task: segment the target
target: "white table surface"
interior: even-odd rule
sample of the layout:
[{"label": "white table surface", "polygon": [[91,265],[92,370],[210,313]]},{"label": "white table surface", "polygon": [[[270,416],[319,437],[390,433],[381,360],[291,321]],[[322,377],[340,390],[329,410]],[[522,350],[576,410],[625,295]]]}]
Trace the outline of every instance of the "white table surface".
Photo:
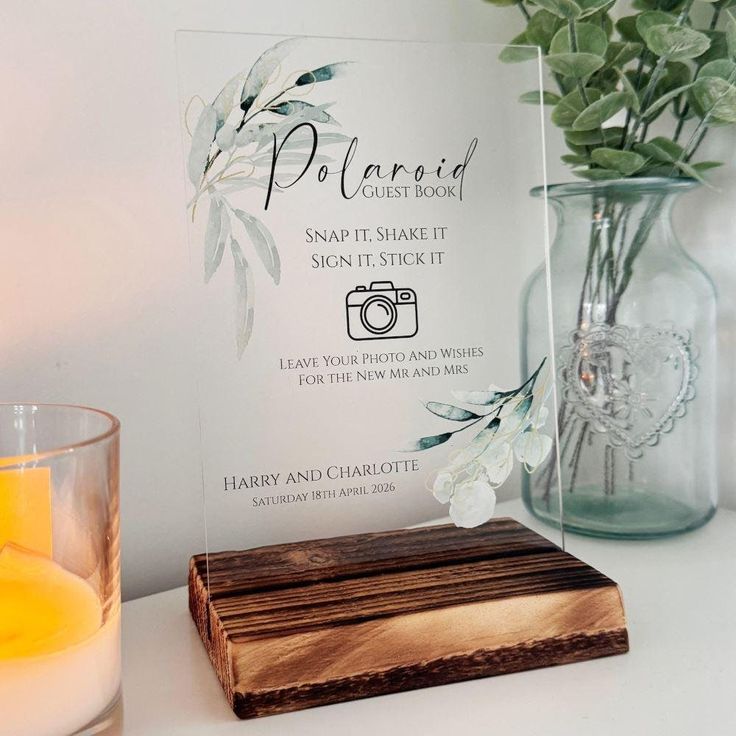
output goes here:
[{"label": "white table surface", "polygon": [[[247,721],[239,721],[230,710],[188,613],[186,587],[124,603],[123,642],[124,734],[160,736],[322,736],[399,735],[511,734],[515,736],[729,736],[736,733],[736,512],[721,510],[705,528],[676,538],[647,542],[615,542],[568,536],[567,549],[615,579],[623,589],[632,651],[625,655],[344,703]],[[499,506],[499,515],[512,515],[540,531],[546,531],[521,509],[519,501]]]}]

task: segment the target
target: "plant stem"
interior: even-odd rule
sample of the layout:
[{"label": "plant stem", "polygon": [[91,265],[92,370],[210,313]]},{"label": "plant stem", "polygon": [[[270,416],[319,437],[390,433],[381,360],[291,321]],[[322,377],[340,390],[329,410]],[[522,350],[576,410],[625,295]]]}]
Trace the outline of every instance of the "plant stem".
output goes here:
[{"label": "plant stem", "polygon": [[639,111],[636,115],[632,131],[627,134],[627,139],[624,143],[623,150],[630,150],[636,141],[638,131],[644,121],[644,117],[653,95],[657,84],[659,82],[667,62],[667,57],[664,56],[659,58],[646,87],[644,92]]},{"label": "plant stem", "polygon": [[[578,53],[578,48],[577,32],[576,30],[575,21],[571,20],[568,23],[568,33],[571,53]],[[581,97],[581,99],[587,108],[590,104],[589,99],[582,81],[579,77],[576,80],[577,87]]]},{"label": "plant stem", "polygon": [[[673,139],[674,142],[678,142],[684,126],[685,122],[690,110],[690,104],[686,101],[682,109],[678,115],[678,120]],[[712,31],[716,29],[722,9],[723,8],[715,6],[713,12],[709,26],[709,30]],[[699,72],[703,65],[702,61],[698,60],[693,75],[693,80],[697,79]]]},{"label": "plant stem", "polygon": [[[623,150],[630,150],[636,141],[636,136],[641,126],[647,109],[651,103],[656,86],[660,79],[667,63],[668,57],[662,55],[658,60],[647,84],[640,107],[640,110],[635,119],[634,127],[628,138],[624,143]],[[694,0],[687,0],[674,25],[679,27],[683,26],[687,19]],[[644,135],[640,140],[644,141]]]}]

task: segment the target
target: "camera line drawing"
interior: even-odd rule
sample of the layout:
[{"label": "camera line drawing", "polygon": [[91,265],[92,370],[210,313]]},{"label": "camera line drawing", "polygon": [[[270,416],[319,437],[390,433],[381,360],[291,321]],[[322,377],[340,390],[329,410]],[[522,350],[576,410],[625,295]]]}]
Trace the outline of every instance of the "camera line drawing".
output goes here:
[{"label": "camera line drawing", "polygon": [[347,336],[356,341],[382,339],[410,338],[418,333],[417,293],[411,288],[396,288],[392,281],[375,281],[368,286],[360,285],[346,295]]}]

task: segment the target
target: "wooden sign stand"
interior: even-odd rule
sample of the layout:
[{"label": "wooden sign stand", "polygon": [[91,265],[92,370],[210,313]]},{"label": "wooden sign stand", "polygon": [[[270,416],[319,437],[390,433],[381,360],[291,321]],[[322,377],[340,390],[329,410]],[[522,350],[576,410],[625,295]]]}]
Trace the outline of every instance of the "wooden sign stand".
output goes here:
[{"label": "wooden sign stand", "polygon": [[189,588],[191,613],[233,710],[240,718],[250,718],[371,696],[628,652],[628,637],[620,591],[613,581],[517,522],[506,517],[471,530],[445,526],[357,535],[209,555],[209,582],[205,554],[191,558]]}]

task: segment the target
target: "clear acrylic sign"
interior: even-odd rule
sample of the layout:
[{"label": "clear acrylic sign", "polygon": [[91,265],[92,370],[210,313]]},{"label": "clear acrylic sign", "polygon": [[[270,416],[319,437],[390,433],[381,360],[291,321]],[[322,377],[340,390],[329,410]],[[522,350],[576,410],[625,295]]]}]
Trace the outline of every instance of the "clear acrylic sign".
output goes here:
[{"label": "clear acrylic sign", "polygon": [[544,183],[542,120],[539,105],[519,105],[519,93],[539,88],[539,63],[502,64],[498,46],[483,44],[429,44],[180,31],[177,38],[187,180],[187,213],[198,324],[192,333],[197,349],[204,491],[209,550],[242,549],[271,543],[405,527],[448,515],[457,526],[473,527],[495,516],[524,516],[519,497],[521,467],[533,472],[554,452],[553,367],[547,354],[528,356],[535,367],[528,375],[519,375],[519,301],[526,278],[545,263],[545,205],[528,197],[530,187]]}]

